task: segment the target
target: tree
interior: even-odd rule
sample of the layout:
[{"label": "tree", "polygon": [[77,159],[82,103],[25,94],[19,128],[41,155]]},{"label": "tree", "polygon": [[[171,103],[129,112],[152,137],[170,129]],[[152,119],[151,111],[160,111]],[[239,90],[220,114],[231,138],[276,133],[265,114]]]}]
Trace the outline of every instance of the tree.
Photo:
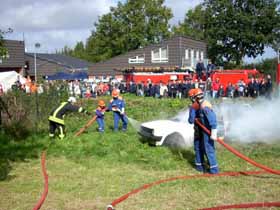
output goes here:
[{"label": "tree", "polygon": [[206,23],[205,16],[205,9],[204,9],[202,4],[199,4],[193,9],[188,10],[185,16],[185,18],[183,22],[178,24],[178,26],[174,26],[172,29],[173,33],[176,34],[189,36],[196,39],[200,40],[204,40],[205,38],[205,27]]},{"label": "tree", "polygon": [[208,54],[211,59],[223,59],[227,62],[235,62],[238,66],[245,55],[249,57],[255,57],[264,53],[264,47],[267,46],[272,45],[277,37],[277,27],[280,21],[279,4],[277,0],[205,0],[204,4],[205,8],[206,32],[206,38],[208,42]]},{"label": "tree", "polygon": [[75,46],[73,51],[72,56],[75,57],[82,59],[85,59],[86,57],[85,53],[85,49],[84,45],[82,41],[78,42],[77,42],[76,46]]},{"label": "tree", "polygon": [[8,33],[12,33],[12,29],[10,28],[6,31],[4,31],[0,29],[0,57],[6,56],[8,52],[6,48],[4,46],[4,35]]},{"label": "tree", "polygon": [[170,36],[169,27],[169,21],[172,17],[171,9],[168,8],[163,5],[164,0],[128,0],[124,3],[118,3],[117,7],[110,7],[110,13],[103,15],[95,25],[95,29],[92,31],[92,35],[88,39],[86,45],[86,51],[92,61],[101,61],[123,53],[132,50],[154,43],[157,43]]}]

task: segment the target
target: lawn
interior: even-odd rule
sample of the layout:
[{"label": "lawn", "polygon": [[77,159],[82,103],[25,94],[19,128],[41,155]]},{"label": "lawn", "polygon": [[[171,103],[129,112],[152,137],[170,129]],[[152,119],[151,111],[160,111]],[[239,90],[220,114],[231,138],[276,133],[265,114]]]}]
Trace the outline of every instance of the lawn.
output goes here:
[{"label": "lawn", "polygon": [[[43,180],[40,163],[40,155],[43,150],[47,150],[47,159],[46,163],[49,180],[49,193],[41,209],[46,210],[98,210],[103,209],[115,199],[142,185],[166,178],[200,174],[193,169],[194,154],[192,148],[181,150],[171,150],[165,147],[155,147],[141,143],[139,134],[132,125],[154,119],[163,119],[173,116],[189,104],[189,100],[181,100],[142,98],[128,95],[124,96],[127,104],[127,115],[132,119],[127,132],[112,132],[112,113],[106,113],[106,130],[104,134],[98,134],[96,123],[79,137],[74,137],[74,133],[86,123],[90,117],[79,114],[71,114],[66,119],[67,125],[67,139],[53,141],[49,140],[47,130],[48,123],[46,119],[39,133],[31,134],[24,139],[13,139],[2,132],[0,136],[0,210],[28,210],[32,209],[40,197],[43,190]],[[196,209],[228,204],[269,201],[280,201],[280,180],[278,176],[269,174],[251,176],[199,178],[186,180],[178,180],[161,184],[142,191],[130,197],[117,205],[116,209],[134,209],[153,210],[157,209],[174,210]],[[279,140],[276,144],[263,144],[257,143],[245,144],[229,143],[234,147],[256,161],[275,169],[280,169],[280,145]],[[217,144],[217,155],[221,172],[259,170],[236,157],[221,146]],[[97,105],[97,100],[84,100],[80,103],[91,110]],[[104,97],[105,101],[109,101],[109,97]]]}]

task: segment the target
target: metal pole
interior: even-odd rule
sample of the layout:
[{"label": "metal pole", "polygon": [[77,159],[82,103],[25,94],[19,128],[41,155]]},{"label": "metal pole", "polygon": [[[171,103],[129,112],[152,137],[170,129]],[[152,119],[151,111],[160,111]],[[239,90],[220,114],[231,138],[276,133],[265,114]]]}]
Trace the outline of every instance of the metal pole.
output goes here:
[{"label": "metal pole", "polygon": [[35,95],[36,111],[36,124],[35,129],[36,127],[36,133],[38,133],[38,129],[39,113],[39,102],[37,88],[37,58],[36,51],[38,47],[39,49],[40,45],[41,44],[37,43],[35,44],[34,59],[34,66],[35,80],[35,84],[36,88]]},{"label": "metal pole", "polygon": [[35,79],[35,83],[37,83],[37,66],[36,61],[37,63],[36,58],[36,49],[35,47],[34,58],[34,67]]}]

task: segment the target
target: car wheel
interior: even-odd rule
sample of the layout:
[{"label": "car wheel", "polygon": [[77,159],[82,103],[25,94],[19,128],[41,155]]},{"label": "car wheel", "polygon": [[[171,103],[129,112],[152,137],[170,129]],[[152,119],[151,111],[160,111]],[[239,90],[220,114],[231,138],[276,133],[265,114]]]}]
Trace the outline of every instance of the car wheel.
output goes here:
[{"label": "car wheel", "polygon": [[186,143],[183,136],[178,132],[174,132],[166,136],[164,140],[162,145],[167,146],[173,148],[182,148],[186,147]]}]

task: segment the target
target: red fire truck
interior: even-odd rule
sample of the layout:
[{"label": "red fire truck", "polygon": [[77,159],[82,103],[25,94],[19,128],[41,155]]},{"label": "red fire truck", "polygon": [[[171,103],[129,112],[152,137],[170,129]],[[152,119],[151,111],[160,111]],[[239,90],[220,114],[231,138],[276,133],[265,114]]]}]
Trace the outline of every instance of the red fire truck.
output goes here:
[{"label": "red fire truck", "polygon": [[[124,73],[124,79],[128,85],[131,82],[138,83],[143,82],[145,85],[149,80],[153,83],[157,83],[161,82],[166,84],[172,80],[179,80],[184,81],[182,80],[190,79],[194,81],[197,80],[197,76],[192,69],[188,69],[183,72],[174,71],[169,69],[166,72],[163,68],[160,72],[152,71],[143,71],[139,70],[135,71],[128,71]],[[263,76],[258,70],[254,69],[246,69],[242,70],[216,70],[212,73],[211,77],[212,81],[219,77],[220,83],[225,87],[226,87],[230,81],[232,84],[236,84],[239,80],[243,80],[247,84],[251,77],[259,78],[263,78]],[[204,75],[203,80],[205,81],[206,77]]]}]

